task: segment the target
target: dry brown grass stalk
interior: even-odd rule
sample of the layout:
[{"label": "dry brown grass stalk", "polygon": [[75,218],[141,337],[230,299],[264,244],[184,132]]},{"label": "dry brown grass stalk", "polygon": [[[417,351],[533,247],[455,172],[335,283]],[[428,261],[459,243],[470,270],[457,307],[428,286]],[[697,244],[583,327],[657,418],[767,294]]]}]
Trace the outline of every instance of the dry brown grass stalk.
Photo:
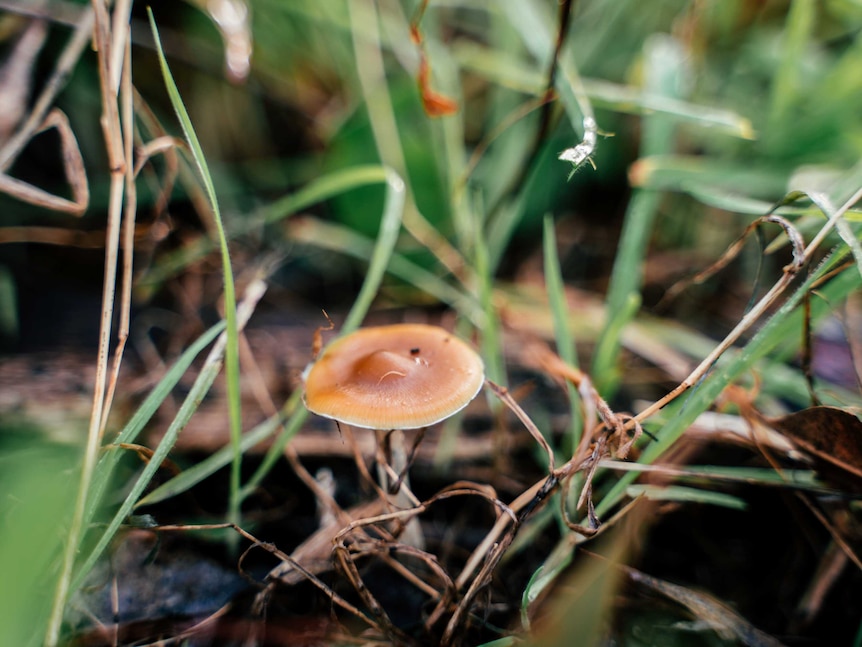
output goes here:
[{"label": "dry brown grass stalk", "polygon": [[[130,50],[128,25],[130,8],[129,2],[120,2],[115,9],[113,35],[107,7],[98,0],[93,0],[91,17],[93,21],[93,37],[97,54],[102,104],[102,127],[106,142],[111,180],[106,238],[105,265],[96,382],[94,388],[92,412],[81,470],[80,484],[63,555],[62,565],[45,638],[45,645],[57,645],[64,609],[83,526],[87,495],[98,455],[104,428],[128,330],[128,314],[131,291],[131,257],[134,234],[134,188],[130,196],[126,190],[134,181],[131,155],[132,145],[132,111]],[[128,222],[126,232],[125,285],[119,306],[121,313],[121,332],[114,364],[114,377],[109,387],[108,365],[114,310],[120,229],[124,211]],[[61,58],[58,69],[67,59]],[[126,123],[121,123],[121,112]],[[125,82],[120,86],[122,76]]]}]

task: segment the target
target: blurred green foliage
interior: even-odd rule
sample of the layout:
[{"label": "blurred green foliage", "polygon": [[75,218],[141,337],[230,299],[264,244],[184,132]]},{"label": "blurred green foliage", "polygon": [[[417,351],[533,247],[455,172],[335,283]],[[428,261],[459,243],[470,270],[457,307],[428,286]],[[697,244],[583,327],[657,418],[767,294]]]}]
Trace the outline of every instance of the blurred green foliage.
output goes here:
[{"label": "blurred green foliage", "polygon": [[59,556],[74,501],[79,452],[77,448],[53,443],[33,427],[4,424],[0,429],[0,542],[0,571],[3,575],[0,587],[0,644],[25,646],[41,644],[43,630],[48,616]]},{"label": "blurred green foliage", "polygon": [[[594,159],[597,170],[583,169],[567,185],[565,165],[554,160],[557,152],[575,143],[581,131],[553,109],[549,136],[531,156],[541,110],[531,110],[521,120],[512,117],[541,91],[547,62],[532,56],[512,23],[509,3],[464,2],[430,3],[422,25],[436,85],[454,89],[460,102],[464,149],[453,152],[466,160],[472,146],[489,144],[466,184],[492,210],[520,202],[517,230],[537,241],[543,214],[585,207],[578,197],[598,182],[623,199],[628,167],[641,154],[636,143],[640,124],[630,116],[644,108],[591,91],[590,81],[612,82],[644,98],[644,46],[653,34],[670,34],[681,47],[679,97],[706,112],[717,107],[751,120],[755,137],[748,140],[683,119],[667,147],[681,157],[680,170],[646,178],[645,187],[688,188],[693,181],[687,172],[693,162],[703,170],[693,182],[702,189],[728,191],[741,202],[746,196],[778,200],[797,166],[820,164],[847,169],[862,153],[862,130],[858,32],[862,14],[854,2],[697,2],[666,0],[651,3],[648,11],[634,0],[577,2],[564,54],[572,57],[597,109],[599,128],[612,137],[600,137]],[[206,150],[228,153],[212,163],[235,168],[224,188],[251,197],[272,194],[280,176],[285,186],[296,186],[321,173],[380,159],[357,78],[352,41],[351,23],[345,3],[250,1],[255,50],[248,87],[215,92],[199,81],[184,93]],[[466,228],[455,220],[463,210],[451,208],[452,188],[465,178],[450,176],[446,125],[423,114],[415,81],[417,49],[410,41],[409,24],[418,2],[379,4],[380,35],[408,178],[419,211],[447,237]],[[382,195],[376,187],[333,201],[326,210],[330,217],[367,236],[375,235]],[[209,42],[195,58],[196,65],[213,76],[220,69],[218,34],[195,12],[185,11],[182,26],[190,42]],[[692,203],[666,197],[660,207],[662,241],[697,241],[697,235],[676,235],[666,229],[690,230]],[[551,41],[557,3],[537,0],[523,5],[547,23]],[[253,161],[281,171],[248,175],[241,165]],[[216,118],[209,106],[238,93],[245,109],[232,98]],[[751,179],[741,184],[727,178],[734,173]],[[306,133],[287,142],[283,134]],[[488,214],[487,226],[495,226],[494,213]],[[503,251],[490,249],[491,258],[498,258]],[[478,62],[488,53],[491,63]],[[525,77],[532,89],[524,92]]]}]

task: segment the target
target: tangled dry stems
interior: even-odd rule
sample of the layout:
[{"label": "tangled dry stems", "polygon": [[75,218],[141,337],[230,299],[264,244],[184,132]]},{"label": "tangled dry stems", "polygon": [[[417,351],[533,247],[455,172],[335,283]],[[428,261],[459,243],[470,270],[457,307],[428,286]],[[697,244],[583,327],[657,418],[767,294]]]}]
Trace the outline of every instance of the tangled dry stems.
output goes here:
[{"label": "tangled dry stems", "polygon": [[[641,432],[638,424],[631,433],[624,426],[629,417],[614,414],[582,376],[577,386],[592,395],[593,401],[586,411],[600,412],[600,420],[588,426],[591,432],[572,458],[560,467],[555,466],[553,452],[539,429],[506,389],[488,381],[487,386],[525,427],[547,455],[547,475],[507,505],[489,485],[465,481],[456,482],[408,509],[391,510],[386,494],[372,476],[349,427],[341,427],[346,441],[353,447],[359,475],[378,497],[351,510],[342,510],[331,495],[305,469],[289,446],[285,454],[305,484],[313,490],[320,507],[330,512],[332,521],[305,542],[290,556],[274,552],[283,562],[269,573],[265,587],[258,597],[256,608],[262,612],[275,587],[307,579],[349,612],[357,615],[383,636],[402,644],[410,644],[413,639],[397,626],[363,580],[361,564],[373,561],[390,569],[412,587],[424,593],[431,605],[423,620],[426,635],[438,635],[443,645],[454,644],[466,624],[481,614],[474,609],[479,595],[490,583],[499,565],[523,524],[544,505],[555,492],[562,489],[561,506],[567,509],[566,497],[572,480],[580,474],[581,490],[577,507],[587,518],[586,526],[571,520],[567,510],[564,514],[567,525],[583,539],[595,536],[602,527],[593,510],[592,482],[601,459],[625,457]],[[438,502],[461,496],[479,497],[492,506],[496,521],[457,574],[448,572],[436,555],[401,542],[401,535],[408,522],[427,512]],[[364,610],[338,602],[339,596],[317,577],[321,571],[330,569],[334,564],[362,601]],[[377,460],[384,460],[378,451]]]}]

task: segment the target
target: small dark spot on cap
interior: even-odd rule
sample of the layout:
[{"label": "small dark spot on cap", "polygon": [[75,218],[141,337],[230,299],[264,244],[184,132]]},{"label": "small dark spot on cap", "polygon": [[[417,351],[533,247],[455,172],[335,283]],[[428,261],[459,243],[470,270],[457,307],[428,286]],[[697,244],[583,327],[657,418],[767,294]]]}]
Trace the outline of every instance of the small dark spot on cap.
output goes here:
[{"label": "small dark spot on cap", "polygon": [[413,355],[417,355],[420,353],[420,349],[419,347],[415,347],[410,349],[410,354]]}]

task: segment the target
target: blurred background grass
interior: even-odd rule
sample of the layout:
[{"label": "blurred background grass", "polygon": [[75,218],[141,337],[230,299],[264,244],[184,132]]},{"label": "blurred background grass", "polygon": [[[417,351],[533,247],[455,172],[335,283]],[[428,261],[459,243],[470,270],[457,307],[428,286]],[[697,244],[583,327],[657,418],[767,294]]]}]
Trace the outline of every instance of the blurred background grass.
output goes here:
[{"label": "blurred background grass", "polygon": [[[602,290],[631,190],[628,173],[633,163],[658,145],[661,155],[638,166],[637,188],[659,191],[649,235],[653,253],[668,249],[714,258],[752,215],[747,199],[778,200],[798,167],[816,165],[840,172],[858,160],[860,143],[859,76],[856,35],[862,12],[855,2],[692,2],[667,0],[642,10],[636,2],[576,2],[564,56],[576,65],[603,132],[593,158],[595,169],[584,168],[567,181],[568,168],[554,158],[581,137],[580,128],[552,105],[548,134],[531,157],[542,110],[526,111],[547,82],[546,64],[555,36],[555,3],[432,2],[422,23],[434,86],[458,99],[461,109],[455,118],[432,120],[424,114],[416,86],[417,49],[409,40],[409,22],[419,3],[380,3],[380,40],[386,56],[387,91],[391,98],[408,180],[416,208],[442,235],[470,254],[469,225],[464,205],[481,199],[480,227],[488,237],[493,269],[510,275],[539,242],[544,214],[551,212],[560,226],[574,228],[582,238],[563,261],[567,281]],[[365,38],[343,2],[317,3],[300,0],[291,3],[249,2],[253,57],[248,77],[232,83],[225,73],[224,43],[211,16],[198,3],[153,3],[177,80],[217,181],[226,220],[239,225],[256,209],[328,172],[381,160],[354,60],[353,34]],[[89,169],[94,199],[88,216],[76,227],[98,230],[106,198],[104,149],[94,116],[98,111],[94,69],[83,61],[59,102],[71,119]],[[317,250],[294,250],[280,272],[292,293],[305,280],[310,293],[320,285],[355,287],[353,263]],[[370,186],[333,199],[315,211],[363,235],[374,237],[382,208],[383,189]],[[140,7],[135,7],[135,85],[163,124],[173,123]],[[4,198],[4,220],[9,224],[70,224]],[[405,238],[401,251],[434,272],[442,271],[433,252]],[[27,281],[27,250],[3,250],[21,288]],[[666,122],[649,143],[641,116],[663,105],[670,113],[654,113]],[[667,66],[677,68],[669,88],[647,88],[650,73]],[[66,28],[56,25],[41,63],[48,70]],[[162,255],[192,233],[178,227],[155,251]],[[179,198],[169,215],[194,228],[195,218]],[[142,222],[153,199],[152,181],[141,181]],[[532,28],[539,45],[530,45],[517,26],[536,19],[543,31]],[[473,168],[465,164],[479,144],[488,146]],[[52,154],[47,151],[30,165],[46,170]],[[245,243],[265,248],[258,229]],[[141,254],[138,266],[145,279],[146,262],[158,262]],[[7,30],[14,35],[16,16],[6,14]],[[508,223],[513,220],[518,244],[512,247]],[[729,124],[711,118],[716,109]],[[79,266],[88,255],[77,251]]]}]

